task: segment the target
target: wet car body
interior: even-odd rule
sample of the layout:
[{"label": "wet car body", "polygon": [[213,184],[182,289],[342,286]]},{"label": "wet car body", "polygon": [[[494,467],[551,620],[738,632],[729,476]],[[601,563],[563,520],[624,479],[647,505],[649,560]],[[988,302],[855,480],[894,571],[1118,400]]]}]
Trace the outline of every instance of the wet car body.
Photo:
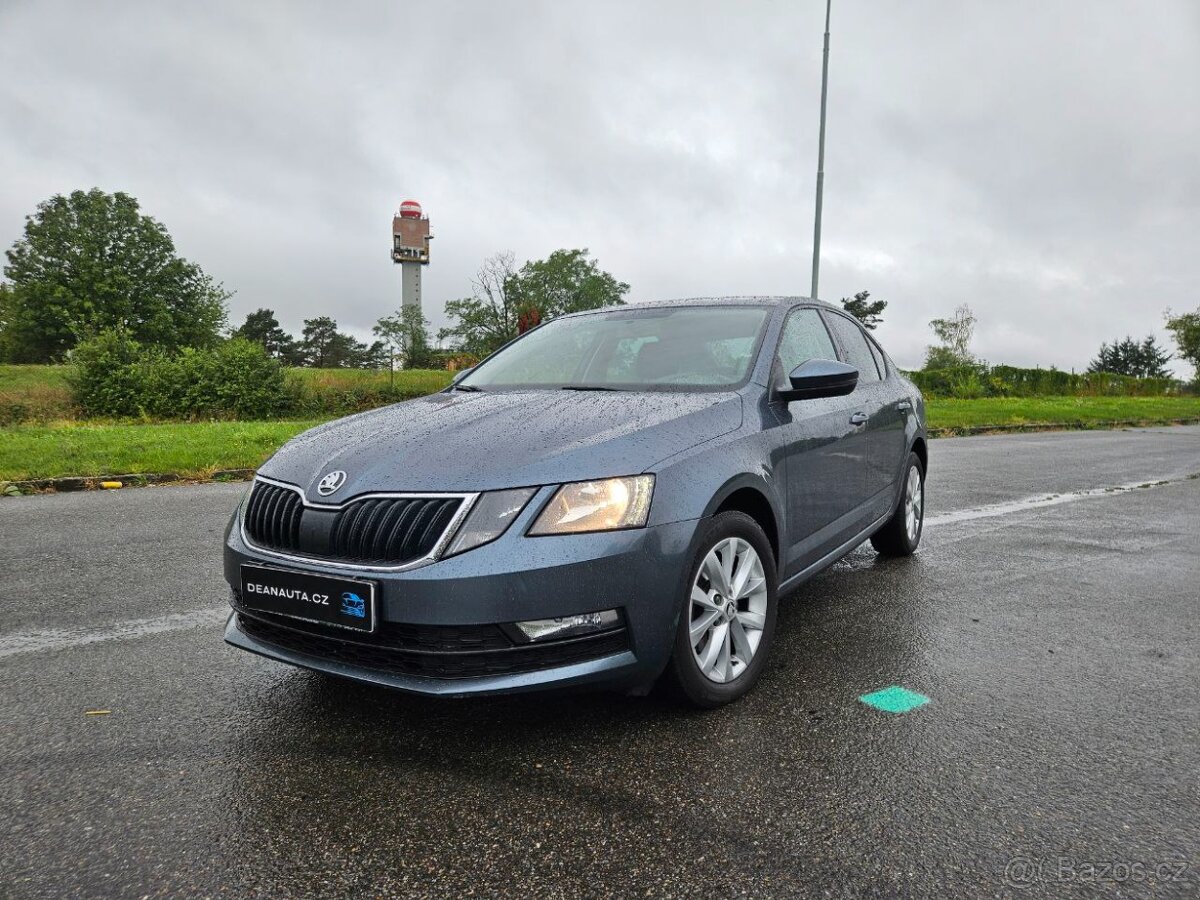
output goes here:
[{"label": "wet car body", "polygon": [[[261,468],[253,491],[276,491],[269,501],[288,511],[299,545],[331,547],[350,514],[348,509],[369,499],[378,506],[396,495],[460,503],[423,559],[401,566],[368,565],[254,541],[246,527],[267,515],[253,495],[233,519],[225,537],[224,569],[234,608],[225,633],[228,643],[284,662],[417,693],[455,696],[589,685],[634,690],[655,681],[669,660],[701,524],[721,510],[739,510],[754,518],[770,542],[780,591],[793,587],[845,554],[889,520],[901,502],[905,461],[913,451],[924,461],[924,408],[919,393],[872,341],[881,377],[842,396],[783,401],[779,385],[787,383],[777,351],[785,321],[799,309],[846,320],[838,325],[859,328],[832,306],[798,298],[737,298],[638,305],[648,310],[700,305],[761,307],[766,311],[744,382],[722,390],[458,390],[454,389],[319,426],[291,441]],[[242,593],[245,565],[360,581],[373,585],[379,628],[369,635],[254,610]],[[644,526],[590,533],[538,535],[529,532],[563,484],[636,475],[653,475],[653,494]],[[492,492],[528,487],[534,493],[498,537],[455,556],[444,553],[471,507]],[[527,640],[513,624],[583,615],[618,610],[617,619],[593,633],[540,643]],[[346,473],[334,496],[321,496],[322,482],[331,473]],[[357,525],[389,513],[357,507]]]}]

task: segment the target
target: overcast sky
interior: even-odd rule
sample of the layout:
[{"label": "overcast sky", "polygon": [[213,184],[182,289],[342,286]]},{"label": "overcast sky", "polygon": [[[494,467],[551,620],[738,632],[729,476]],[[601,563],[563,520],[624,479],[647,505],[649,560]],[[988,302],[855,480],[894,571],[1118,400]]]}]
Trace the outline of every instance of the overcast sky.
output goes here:
[{"label": "overcast sky", "polygon": [[[423,288],[425,312],[437,328],[446,301],[464,295],[483,257],[510,249],[520,262],[562,247],[589,247],[602,266],[632,286],[630,300],[725,294],[808,294],[823,18],[822,2],[552,2],[208,3],[0,2],[0,245],[10,246],[39,200],[80,187],[129,191],[172,232],[180,251],[234,291],[231,320],[266,305],[294,332],[303,318],[327,313],[361,336],[400,301],[400,274],[389,260],[391,215],[405,197],[422,201],[436,234]],[[987,2],[834,0],[821,295],[831,301],[864,289],[890,302],[879,337],[902,365],[917,365],[930,338],[927,321],[968,302],[980,319],[974,350],[990,362],[1084,368],[1102,340],[1162,331],[1163,310],[1200,306],[1200,4],[1196,0]]]}]

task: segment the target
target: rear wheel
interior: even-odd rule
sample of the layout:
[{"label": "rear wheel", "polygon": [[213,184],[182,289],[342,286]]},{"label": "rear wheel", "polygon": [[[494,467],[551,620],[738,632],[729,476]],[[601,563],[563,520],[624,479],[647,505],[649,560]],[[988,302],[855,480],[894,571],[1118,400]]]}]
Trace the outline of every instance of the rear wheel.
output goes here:
[{"label": "rear wheel", "polygon": [[701,708],[712,708],[738,699],[754,685],[761,673],[774,631],[777,599],[777,579],[774,559],[768,539],[753,518],[741,512],[731,511],[716,515],[705,527],[690,572],[669,670],[670,676],[690,703]]},{"label": "rear wheel", "polygon": [[892,556],[905,556],[913,554],[919,545],[923,526],[924,502],[924,469],[916,453],[910,453],[906,465],[903,490],[898,507],[892,516],[870,539],[875,550],[881,554]]}]

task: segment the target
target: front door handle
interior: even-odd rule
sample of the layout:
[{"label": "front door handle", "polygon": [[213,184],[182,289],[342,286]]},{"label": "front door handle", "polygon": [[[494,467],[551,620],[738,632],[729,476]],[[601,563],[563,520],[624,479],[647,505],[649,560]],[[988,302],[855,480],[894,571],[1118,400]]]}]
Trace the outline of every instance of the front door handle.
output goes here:
[{"label": "front door handle", "polygon": [[857,426],[863,424],[867,421],[868,417],[864,412],[857,412],[850,417],[850,424]]}]

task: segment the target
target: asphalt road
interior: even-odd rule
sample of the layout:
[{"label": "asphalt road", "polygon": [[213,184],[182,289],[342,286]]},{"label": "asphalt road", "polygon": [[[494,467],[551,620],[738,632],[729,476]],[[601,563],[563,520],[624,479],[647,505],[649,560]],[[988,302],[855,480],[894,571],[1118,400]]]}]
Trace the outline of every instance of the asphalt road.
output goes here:
[{"label": "asphalt road", "polygon": [[[221,640],[220,532],[244,485],[217,485],[0,499],[0,895],[17,897],[162,896],[844,896],[1200,896],[1200,478],[1200,428],[936,440],[932,445],[928,527],[918,556],[884,562],[864,548],[785,599],[771,665],[754,694],[732,707],[706,714],[684,711],[665,699],[598,695],[432,702],[337,682],[229,649]],[[859,695],[895,683],[930,696],[933,702],[901,716],[858,703]]]}]

